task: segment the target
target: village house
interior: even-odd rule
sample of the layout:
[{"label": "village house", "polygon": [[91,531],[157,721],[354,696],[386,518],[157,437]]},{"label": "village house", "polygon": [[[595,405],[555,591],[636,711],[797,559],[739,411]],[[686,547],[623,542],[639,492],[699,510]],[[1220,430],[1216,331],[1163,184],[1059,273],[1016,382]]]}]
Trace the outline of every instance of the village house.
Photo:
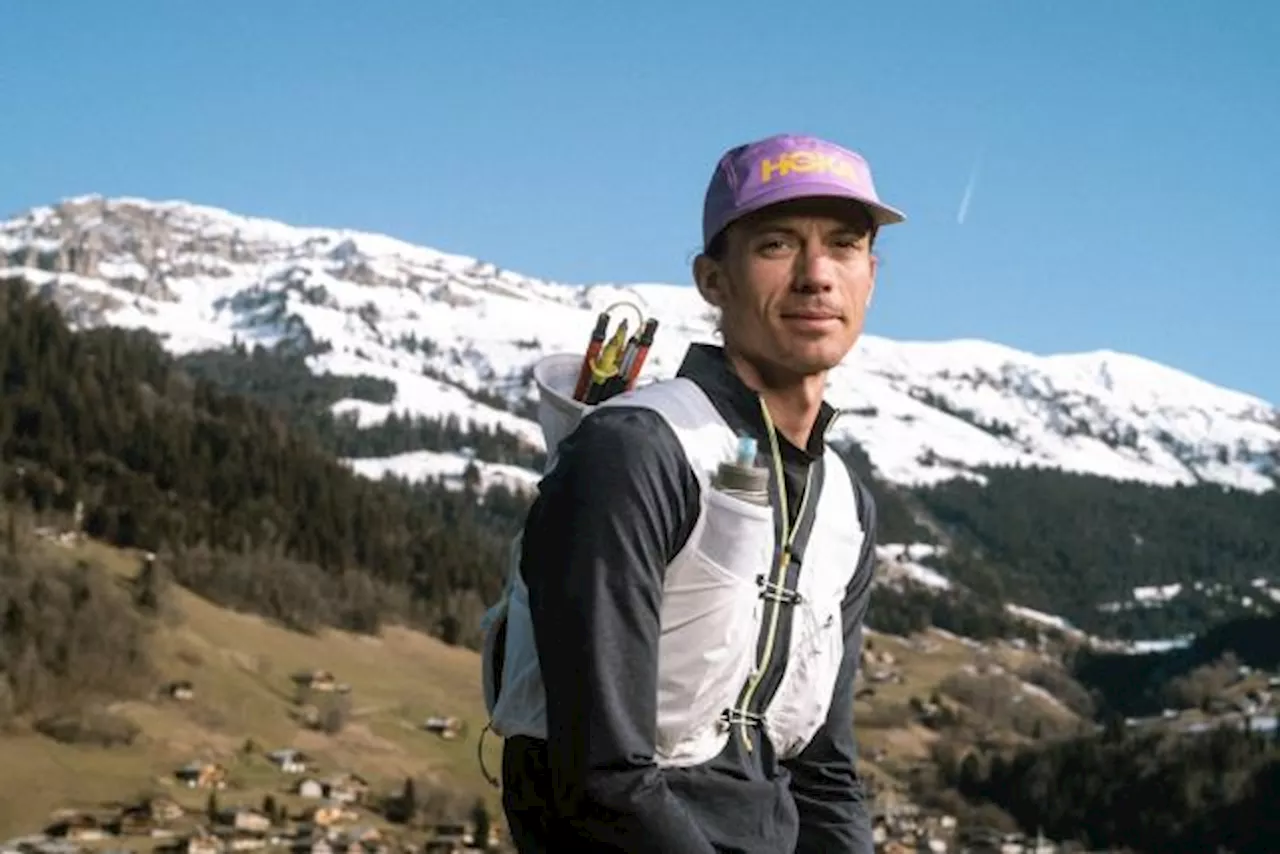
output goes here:
[{"label": "village house", "polygon": [[967,849],[998,854],[1055,854],[1058,850],[1057,846],[1041,837],[1030,839],[1019,833],[1004,833],[993,828],[979,827],[961,829],[957,837],[960,844]]},{"label": "village house", "polygon": [[434,826],[431,844],[442,843],[454,846],[453,848],[431,848],[429,844],[426,850],[441,851],[465,851],[475,844],[474,829],[469,823],[440,823]]},{"label": "village house", "polygon": [[344,692],[349,690],[349,686],[338,682],[332,672],[322,669],[295,672],[292,676],[292,680],[299,689],[303,689],[313,692],[321,693]]},{"label": "village house", "polygon": [[865,649],[862,654],[862,666],[864,667],[877,665],[892,666],[896,663],[896,659],[891,652],[887,651],[880,652],[873,649]]},{"label": "village house", "polygon": [[167,684],[164,688],[164,692],[170,699],[181,702],[190,701],[194,698],[194,684],[188,680],[179,680]]},{"label": "village house", "polygon": [[294,789],[294,793],[300,797],[310,799],[323,799],[327,797],[327,788],[325,784],[316,778],[310,777],[306,777],[299,780]]},{"label": "village house", "polygon": [[270,818],[255,810],[242,809],[238,811],[239,822],[229,822],[215,831],[224,852],[256,851],[266,848],[277,849],[291,845],[295,837],[285,830],[273,827]]},{"label": "village house", "polygon": [[283,773],[292,774],[298,774],[306,772],[310,758],[300,751],[292,748],[284,748],[267,754],[268,760],[278,767]]},{"label": "village house", "polygon": [[190,788],[200,788],[221,789],[225,788],[227,780],[227,769],[218,763],[196,763],[189,764],[175,772],[175,777],[182,783]]},{"label": "village house", "polygon": [[80,843],[64,839],[54,839],[42,838],[38,841],[32,842],[25,848],[20,850],[21,854],[82,854],[83,848]]},{"label": "village house", "polygon": [[359,820],[359,815],[341,804],[331,803],[310,808],[303,813],[304,820],[309,821],[319,827],[331,827],[338,824],[351,823]]},{"label": "village house", "polygon": [[426,842],[422,850],[424,854],[467,854],[481,850],[455,840],[443,839],[434,839]]},{"label": "village house", "polygon": [[177,801],[168,797],[160,796],[148,799],[143,805],[156,823],[166,823],[176,821],[184,816],[185,810]]},{"label": "village house", "polygon": [[116,834],[122,836],[142,836],[149,835],[157,828],[157,824],[153,819],[149,810],[140,805],[125,808],[115,822],[113,829]]},{"label": "village house", "polygon": [[[380,830],[371,826],[363,826],[339,832],[331,831],[327,837],[330,854],[398,854],[415,850],[407,845],[398,845],[385,838]],[[314,852],[308,851],[301,854],[314,854]]]},{"label": "village house", "polygon": [[221,823],[234,830],[258,833],[266,833],[272,826],[271,818],[258,810],[241,807],[225,810],[219,817]]},{"label": "village house", "polygon": [[433,733],[444,739],[449,740],[455,739],[460,735],[462,728],[462,723],[457,717],[431,716],[424,722],[423,729]]},{"label": "village house", "polygon": [[261,835],[228,829],[217,834],[223,851],[228,852],[256,851],[267,847],[269,841]]},{"label": "village house", "polygon": [[384,841],[383,832],[376,827],[372,826],[360,826],[348,830],[345,834],[346,838],[364,843],[380,843]]},{"label": "village house", "polygon": [[155,797],[124,809],[115,823],[115,833],[124,836],[138,836],[143,835],[160,836],[169,834],[165,826],[183,817],[184,811],[180,804],[168,797]]},{"label": "village house", "polygon": [[382,831],[372,826],[358,826],[341,831],[331,828],[308,827],[295,837],[291,846],[291,854],[392,854],[392,846],[384,839]]},{"label": "village house", "polygon": [[59,820],[46,829],[46,834],[51,837],[77,843],[100,841],[108,837],[108,830],[98,818],[92,815],[84,813],[76,813]]},{"label": "village house", "polygon": [[905,801],[886,805],[879,809],[873,819],[873,838],[877,852],[909,852],[913,854],[946,854],[957,849],[953,847],[957,823],[954,816],[924,812],[913,802]]},{"label": "village house", "polygon": [[335,854],[390,854],[391,848],[385,843],[376,839],[361,839],[345,836],[339,846],[335,846]]},{"label": "village house", "polygon": [[[22,854],[36,849],[43,843],[54,843],[43,833],[36,833],[9,839],[0,843],[0,854]],[[68,844],[58,840],[57,845],[65,845]]]},{"label": "village house", "polygon": [[370,789],[369,781],[359,775],[351,772],[343,772],[329,778],[324,784],[325,790],[324,796],[331,801],[342,804],[363,804]]},{"label": "village house", "polygon": [[174,850],[183,854],[222,854],[223,850],[222,841],[215,836],[204,832],[197,832],[182,840]]},{"label": "village house", "polygon": [[889,682],[902,683],[902,678],[898,672],[889,668],[875,667],[867,671],[865,675],[866,680],[872,683],[884,683]]},{"label": "village house", "polygon": [[351,772],[344,772],[323,780],[313,777],[306,777],[299,780],[293,790],[294,794],[307,799],[322,799],[337,804],[355,805],[364,803],[370,789],[369,782],[364,778]]},{"label": "village house", "polygon": [[33,535],[45,540],[67,548],[71,548],[82,542],[82,534],[77,530],[62,530],[48,526],[38,526],[33,529]]}]

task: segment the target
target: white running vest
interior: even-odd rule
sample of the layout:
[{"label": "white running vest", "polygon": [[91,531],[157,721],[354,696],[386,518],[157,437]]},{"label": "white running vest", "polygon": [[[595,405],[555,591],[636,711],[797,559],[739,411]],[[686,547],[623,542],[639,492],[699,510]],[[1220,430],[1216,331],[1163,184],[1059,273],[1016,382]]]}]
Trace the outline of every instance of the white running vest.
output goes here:
[{"label": "white running vest", "polygon": [[[695,766],[721,753],[732,729],[721,716],[735,705],[747,679],[770,662],[755,660],[765,609],[758,577],[773,577],[775,550],[774,511],[719,492],[710,482],[721,461],[734,459],[738,439],[700,388],[691,380],[679,378],[655,383],[601,404],[645,407],[660,413],[675,432],[700,483],[700,515],[686,544],[666,569],[662,601],[657,682],[657,738],[655,760],[660,766]],[[826,448],[821,495],[808,497],[817,503],[796,591],[800,597],[794,608],[789,646],[773,643],[771,657],[787,656],[782,682],[763,712],[765,732],[781,760],[800,754],[825,721],[844,650],[841,604],[858,565],[864,537],[859,520],[856,491],[844,463],[830,447]],[[510,579],[502,600],[486,614],[483,681],[491,728],[501,736],[523,735],[546,739],[545,699],[528,606],[528,592],[519,574],[520,540],[517,536],[510,551]],[[499,625],[505,617],[506,627],[501,687],[496,686],[491,663]]]}]

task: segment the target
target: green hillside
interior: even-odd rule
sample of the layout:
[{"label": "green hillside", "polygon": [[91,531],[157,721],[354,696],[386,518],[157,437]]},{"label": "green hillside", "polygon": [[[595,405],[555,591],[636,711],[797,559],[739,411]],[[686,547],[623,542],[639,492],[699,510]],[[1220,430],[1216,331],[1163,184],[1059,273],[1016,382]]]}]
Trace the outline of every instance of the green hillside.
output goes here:
[{"label": "green hillside", "polygon": [[[350,772],[369,780],[373,800],[400,793],[406,778],[415,778],[423,802],[430,796],[437,814],[466,817],[479,797],[496,813],[498,796],[482,774],[476,747],[485,719],[478,683],[477,654],[405,628],[387,627],[376,637],[327,628],[310,634],[291,631],[258,617],[220,608],[176,585],[165,585],[159,614],[140,613],[133,603],[141,555],[90,541],[61,544],[20,529],[18,557],[6,557],[0,596],[9,626],[0,659],[13,661],[9,682],[0,681],[10,700],[0,747],[8,782],[0,784],[0,839],[42,829],[55,809],[99,810],[115,802],[132,803],[149,794],[165,793],[197,812],[205,808],[210,791],[177,786],[173,772],[191,762],[219,763],[228,769],[228,787],[216,794],[222,807],[259,806],[268,795],[295,812],[308,804],[289,794],[299,775],[282,774],[266,758],[271,751],[296,747],[314,760],[307,772],[318,777]],[[293,674],[323,669],[350,687],[340,719],[323,715],[331,698],[319,693],[301,698]],[[457,738],[445,739],[422,726],[432,716],[458,719]],[[485,765],[491,772],[499,768],[500,739],[485,738]],[[189,681],[191,699],[172,699],[164,686]],[[17,613],[30,614],[21,640],[13,621]],[[61,653],[48,648],[61,624],[70,628],[58,638]],[[14,650],[47,647],[32,660]],[[364,820],[386,825],[373,810],[363,812]],[[43,594],[45,602],[38,610],[31,603]],[[36,614],[50,621],[42,630]],[[124,623],[141,631],[119,631]],[[104,636],[108,622],[118,630]]]}]

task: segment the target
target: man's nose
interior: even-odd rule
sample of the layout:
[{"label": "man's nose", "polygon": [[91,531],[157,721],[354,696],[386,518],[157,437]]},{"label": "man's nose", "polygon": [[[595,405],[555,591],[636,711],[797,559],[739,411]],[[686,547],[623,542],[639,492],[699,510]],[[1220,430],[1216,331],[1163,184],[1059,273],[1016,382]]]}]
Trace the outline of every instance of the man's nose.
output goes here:
[{"label": "man's nose", "polygon": [[794,279],[794,287],[803,292],[819,292],[828,291],[834,288],[834,262],[826,248],[820,240],[810,239],[805,241],[796,257],[796,269]]}]

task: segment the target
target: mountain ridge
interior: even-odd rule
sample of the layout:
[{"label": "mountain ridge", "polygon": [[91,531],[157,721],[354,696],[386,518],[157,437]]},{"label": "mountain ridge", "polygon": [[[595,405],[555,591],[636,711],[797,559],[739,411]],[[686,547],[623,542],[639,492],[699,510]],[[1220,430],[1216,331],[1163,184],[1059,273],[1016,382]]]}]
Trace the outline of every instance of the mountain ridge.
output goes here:
[{"label": "mountain ridge", "polygon": [[[116,325],[151,329],[174,354],[246,343],[297,342],[314,371],[387,378],[399,389],[391,403],[341,400],[333,408],[374,424],[393,412],[459,417],[485,427],[499,426],[539,447],[542,433],[525,413],[534,395],[528,368],[544,354],[581,350],[597,311],[620,300],[641,304],[663,324],[645,370],[648,377],[672,375],[689,342],[715,339],[707,308],[691,287],[659,283],[568,285],[508,271],[491,263],[363,230],[297,226],[178,200],[159,202],[133,197],[81,196],[31,210],[0,224],[0,264],[39,287],[78,326]],[[1275,490],[1280,471],[1280,409],[1259,397],[1219,386],[1143,357],[1109,350],[1041,356],[977,338],[938,342],[894,340],[867,334],[848,361],[833,370],[828,395],[845,412],[832,437],[854,439],[866,449],[879,474],[891,482],[917,487],[960,477],[980,480],[990,466],[1038,466],[1160,485],[1206,482],[1257,492]]]},{"label": "mountain ridge", "polygon": [[[399,415],[369,427],[333,410],[344,398],[381,406],[394,401],[403,388],[377,377],[313,372],[304,349],[285,336],[280,347],[240,346],[173,356],[150,331],[112,326],[73,330],[58,306],[22,275],[7,275],[0,317],[5,406],[0,408],[1,478],[35,507],[70,513],[83,505],[85,532],[121,545],[184,550],[203,544],[254,555],[244,566],[193,564],[188,581],[218,600],[290,621],[366,625],[392,607],[445,636],[471,643],[481,606],[497,597],[503,578],[502,546],[523,517],[530,496],[513,494],[497,464],[515,464],[506,474],[541,471],[546,456],[506,430],[478,429],[452,413],[443,418]],[[986,637],[1017,631],[1000,608],[1017,603],[1105,639],[1167,638],[1201,630],[1234,614],[1268,613],[1277,599],[1277,489],[1261,494],[1202,485],[1169,489],[1047,469],[986,469],[984,479],[956,478],[924,488],[902,487],[878,477],[864,448],[851,441],[834,448],[868,485],[880,507],[877,535],[887,548],[880,564],[933,580],[944,595],[894,597],[881,586],[877,615],[900,625],[934,625]],[[416,456],[424,475],[375,483],[378,461],[402,462]],[[1174,585],[1182,592],[1151,601],[1146,588]],[[894,543],[911,550],[906,564],[887,553]],[[262,596],[264,583],[288,594]]]}]

